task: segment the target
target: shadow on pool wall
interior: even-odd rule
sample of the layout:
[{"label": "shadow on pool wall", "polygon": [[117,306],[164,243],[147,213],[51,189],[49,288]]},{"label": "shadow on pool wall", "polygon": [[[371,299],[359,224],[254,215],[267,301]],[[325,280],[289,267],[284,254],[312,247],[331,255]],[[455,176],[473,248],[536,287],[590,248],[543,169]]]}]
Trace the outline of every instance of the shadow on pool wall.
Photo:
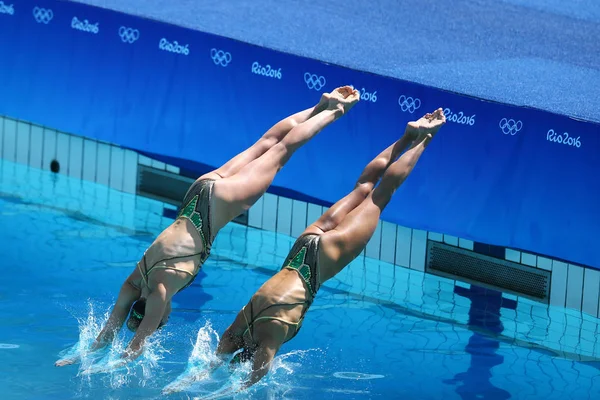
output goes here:
[{"label": "shadow on pool wall", "polygon": [[[109,186],[128,193],[138,193],[138,165],[180,176],[200,166],[216,166],[253,143],[273,122],[317,102],[321,92],[349,82],[361,90],[361,104],[299,151],[277,177],[272,191],[259,200],[246,217],[249,226],[296,236],[332,203],[346,194],[365,163],[395,139],[405,122],[442,105],[450,121],[389,206],[364,255],[418,271],[425,271],[428,241],[435,241],[551,272],[549,303],[581,310],[597,317],[600,286],[600,259],[592,244],[593,231],[600,223],[595,207],[600,199],[600,189],[593,179],[600,168],[594,149],[600,147],[597,125],[535,110],[493,103],[309,60],[194,31],[79,4],[48,1],[39,4],[25,0],[14,7],[14,12],[1,15],[0,33],[15,40],[0,43],[0,53],[9,55],[0,67],[1,75],[10,77],[0,93],[0,112],[13,118],[1,118],[2,158],[48,170],[53,159],[59,161],[60,173]],[[496,243],[529,250],[524,252],[482,243]],[[77,15],[86,15],[87,25],[73,23]],[[35,91],[23,90],[22,81],[27,81]],[[569,203],[571,213],[556,212]],[[242,98],[236,93],[253,94]]]}]

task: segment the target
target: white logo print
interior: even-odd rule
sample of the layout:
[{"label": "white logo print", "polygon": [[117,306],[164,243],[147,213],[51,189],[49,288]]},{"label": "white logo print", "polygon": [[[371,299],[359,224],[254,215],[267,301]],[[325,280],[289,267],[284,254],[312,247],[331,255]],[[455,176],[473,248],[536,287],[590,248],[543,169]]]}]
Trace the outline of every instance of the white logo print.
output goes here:
[{"label": "white logo print", "polygon": [[140,35],[140,34],[139,30],[135,29],[129,27],[121,26],[118,32],[121,39],[124,43],[127,43],[131,44],[138,40]]},{"label": "white logo print", "polygon": [[377,91],[372,92],[368,92],[365,88],[357,89],[358,88],[352,85],[351,87],[357,90],[360,94],[360,99],[364,101],[369,101],[374,103],[377,102]]},{"label": "white logo print", "polygon": [[500,122],[499,125],[500,128],[505,135],[514,135],[520,131],[522,129],[523,125],[522,121],[516,121],[512,119],[503,118]]},{"label": "white logo print", "polygon": [[580,148],[582,144],[580,140],[580,136],[576,138],[572,136],[567,132],[560,134],[556,133],[552,128],[547,132],[546,139],[548,141],[575,147]]},{"label": "white logo print", "polygon": [[41,8],[36,6],[33,10],[33,15],[35,20],[39,23],[48,24],[53,18],[53,11],[50,9]]},{"label": "white logo print", "polygon": [[272,78],[281,79],[282,79],[282,75],[281,68],[277,69],[273,69],[270,65],[266,65],[265,67],[261,66],[258,62],[254,62],[252,65],[252,70],[251,68],[252,73]]},{"label": "white logo print", "polygon": [[453,113],[449,108],[445,108],[447,109],[444,109],[444,115],[446,116],[446,120],[450,122],[454,122],[460,124],[473,126],[475,123],[475,119],[476,115],[475,114],[469,117],[467,116],[461,111],[457,113]]},{"label": "white logo print", "polygon": [[189,49],[188,44],[184,45],[180,45],[177,41],[170,43],[166,38],[162,38],[159,43],[159,49],[170,52],[180,54],[186,55],[186,56],[190,54],[190,50]]},{"label": "white logo print", "polygon": [[326,82],[326,80],[324,76],[320,76],[306,72],[304,75],[304,80],[307,85],[308,89],[313,89],[317,91],[319,91],[325,86]]},{"label": "white logo print", "polygon": [[9,5],[4,3],[3,1],[0,1],[0,14],[3,14],[14,15],[14,5],[12,4]]},{"label": "white logo print", "polygon": [[86,19],[82,21],[80,21],[77,17],[73,17],[71,24],[71,27],[74,29],[95,34],[99,34],[99,23],[92,24]]},{"label": "white logo print", "polygon": [[213,48],[212,50],[211,48],[211,57],[215,65],[219,65],[223,67],[227,67],[232,60],[232,55],[228,52],[227,52]]},{"label": "white logo print", "polygon": [[401,95],[398,100],[398,104],[400,105],[402,111],[405,112],[413,113],[418,109],[420,108],[421,104],[421,100],[418,98],[413,98],[409,96]]}]

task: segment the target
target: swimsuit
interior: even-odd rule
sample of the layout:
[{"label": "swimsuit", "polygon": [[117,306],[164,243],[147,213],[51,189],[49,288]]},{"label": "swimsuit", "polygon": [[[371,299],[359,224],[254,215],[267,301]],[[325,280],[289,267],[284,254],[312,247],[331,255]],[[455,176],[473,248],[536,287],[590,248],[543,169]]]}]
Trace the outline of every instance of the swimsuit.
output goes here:
[{"label": "swimsuit", "polygon": [[[148,278],[151,272],[156,269],[172,269],[190,275],[191,279],[180,291],[190,286],[193,282],[203,264],[209,256],[213,240],[210,223],[210,205],[214,183],[215,181],[211,179],[204,179],[195,181],[186,194],[183,201],[183,207],[176,218],[186,218],[193,224],[201,239],[204,250],[198,253],[163,259],[158,261],[148,268],[146,260],[146,255],[143,256],[143,268],[142,263],[138,263],[138,267],[142,276],[143,281],[148,285]],[[200,255],[200,260],[193,273],[191,272],[168,265],[156,265],[162,262],[192,257]]]},{"label": "swimsuit", "polygon": [[[270,305],[262,309],[255,315],[253,309],[252,300],[249,304],[249,319],[246,313],[247,305],[242,310],[246,323],[247,327],[242,336],[249,332],[252,339],[253,337],[253,328],[256,322],[260,320],[276,320],[291,326],[295,328],[294,334],[287,340],[284,343],[295,337],[301,327],[304,317],[314,298],[320,286],[320,277],[318,265],[319,235],[307,234],[298,238],[287,257],[281,269],[289,269],[296,270],[306,285],[310,293],[310,299],[303,302],[287,303],[278,303]],[[291,307],[301,305],[306,306],[303,311],[299,320],[296,322],[289,321],[278,317],[268,316],[260,316],[268,309],[274,307]]]}]

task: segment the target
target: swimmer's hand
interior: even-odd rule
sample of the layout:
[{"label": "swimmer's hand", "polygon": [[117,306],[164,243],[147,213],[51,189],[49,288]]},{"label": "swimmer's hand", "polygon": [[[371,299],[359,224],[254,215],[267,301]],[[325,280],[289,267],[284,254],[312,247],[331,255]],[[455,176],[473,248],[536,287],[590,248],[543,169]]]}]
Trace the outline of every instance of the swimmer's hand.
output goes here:
[{"label": "swimmer's hand", "polygon": [[186,372],[182,374],[173,382],[167,385],[162,391],[163,395],[174,394],[172,393],[180,392],[185,390],[192,385],[197,382],[202,381],[210,377],[212,373],[220,367],[224,363],[219,360],[217,361],[211,361],[206,369],[199,371],[195,371],[192,373]]},{"label": "swimmer's hand", "polygon": [[67,365],[71,365],[81,361],[81,357],[78,355],[67,358],[64,358],[59,360],[55,362],[55,366],[58,367],[66,366]]},{"label": "swimmer's hand", "polygon": [[134,350],[130,348],[128,348],[121,354],[120,359],[125,362],[128,362],[133,361],[139,357],[143,352],[143,348],[137,349],[139,350]]}]

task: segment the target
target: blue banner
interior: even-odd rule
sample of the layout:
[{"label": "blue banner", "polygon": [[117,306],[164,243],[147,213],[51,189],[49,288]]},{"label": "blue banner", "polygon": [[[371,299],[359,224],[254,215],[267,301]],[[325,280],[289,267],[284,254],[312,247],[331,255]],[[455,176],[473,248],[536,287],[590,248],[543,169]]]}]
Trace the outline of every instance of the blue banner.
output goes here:
[{"label": "blue banner", "polygon": [[352,111],[299,150],[274,181],[274,185],[332,203],[347,194],[366,163],[400,136],[407,122],[442,106],[449,120],[383,214],[385,220],[407,226],[454,235],[471,240],[530,251],[594,267],[600,267],[600,253],[594,250],[592,241],[600,225],[600,193],[599,126],[536,110],[488,102],[411,83],[381,77],[287,54],[212,35],[76,3],[42,0],[34,1],[0,0],[0,113],[10,116],[145,152],[217,167],[256,141],[271,125],[288,115],[317,103],[321,93],[349,83],[360,90],[362,100]]}]

